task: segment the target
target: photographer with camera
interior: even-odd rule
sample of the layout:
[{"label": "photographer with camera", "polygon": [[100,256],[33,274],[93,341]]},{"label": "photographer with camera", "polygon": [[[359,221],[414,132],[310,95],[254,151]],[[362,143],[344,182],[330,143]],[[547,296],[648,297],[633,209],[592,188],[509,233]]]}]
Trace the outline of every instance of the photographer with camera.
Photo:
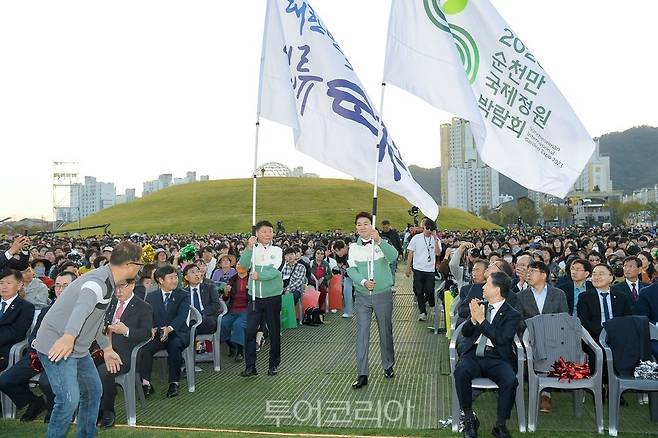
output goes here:
[{"label": "photographer with camera", "polygon": [[[17,237],[12,243],[8,250],[0,253],[0,269],[9,268],[21,271],[27,269],[29,262],[29,255],[28,248],[30,244],[30,238],[26,235]],[[17,260],[16,256],[20,257]]]},{"label": "photographer with camera", "polygon": [[437,235],[435,222],[430,219],[424,219],[424,225],[423,232],[412,237],[407,248],[407,266],[405,272],[405,276],[410,277],[413,270],[413,289],[416,297],[419,310],[419,321],[427,321],[427,313],[426,302],[433,309],[435,305],[434,286],[434,279],[436,272],[436,258],[441,252],[441,244]]},{"label": "photographer with camera", "polygon": [[[453,253],[450,259],[449,264],[450,271],[456,282],[459,290],[460,289],[471,282],[472,274],[472,265],[474,261],[480,258],[480,252],[472,242],[462,242],[459,246]],[[462,265],[462,258],[466,252],[467,254]]]}]

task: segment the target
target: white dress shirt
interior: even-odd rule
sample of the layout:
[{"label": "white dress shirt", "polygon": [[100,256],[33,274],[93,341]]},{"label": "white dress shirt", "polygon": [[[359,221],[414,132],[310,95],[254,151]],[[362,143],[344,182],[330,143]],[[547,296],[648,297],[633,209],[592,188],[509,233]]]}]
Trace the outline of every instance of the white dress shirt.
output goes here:
[{"label": "white dress shirt", "polygon": [[547,294],[547,285],[545,285],[543,289],[539,292],[537,292],[532,286],[531,288],[532,293],[533,291],[533,296],[540,314],[543,314],[543,309],[545,302]]},{"label": "white dress shirt", "polygon": [[194,307],[194,300],[195,288],[198,295],[200,305],[200,309],[201,313],[204,309],[204,307],[201,299],[200,288],[201,284],[199,284],[195,286],[194,287],[190,285],[190,292],[191,306]]},{"label": "white dress shirt", "polygon": [[[486,320],[490,323],[493,321],[497,313],[500,308],[504,303],[507,300],[502,300],[498,302],[493,304],[490,304],[493,308],[490,313],[489,318]],[[487,346],[492,348],[494,347],[490,339],[488,337],[487,340],[486,344]],[[486,335],[482,334],[481,334],[477,341],[476,340],[476,345],[478,344],[481,337]]]}]

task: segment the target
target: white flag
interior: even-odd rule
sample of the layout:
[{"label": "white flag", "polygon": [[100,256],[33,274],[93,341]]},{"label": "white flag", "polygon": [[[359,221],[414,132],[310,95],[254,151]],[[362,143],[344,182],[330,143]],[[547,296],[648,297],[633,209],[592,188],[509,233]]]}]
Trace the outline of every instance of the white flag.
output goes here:
[{"label": "white flag", "polygon": [[388,35],[384,80],[420,97],[432,105],[468,120],[482,160],[491,167],[530,189],[563,198],[573,186],[594,151],[594,142],[560,91],[528,48],[498,13],[489,0],[393,0]]},{"label": "white flag", "polygon": [[438,205],[414,180],[399,151],[382,122],[381,140],[378,144],[379,116],[347,58],[336,41],[308,2],[303,0],[268,0],[262,52],[259,98],[259,112],[263,117],[293,127],[296,149],[335,169],[374,184],[374,160],[379,158],[379,186],[404,197],[412,204],[418,206],[425,215],[433,219],[438,216]]}]

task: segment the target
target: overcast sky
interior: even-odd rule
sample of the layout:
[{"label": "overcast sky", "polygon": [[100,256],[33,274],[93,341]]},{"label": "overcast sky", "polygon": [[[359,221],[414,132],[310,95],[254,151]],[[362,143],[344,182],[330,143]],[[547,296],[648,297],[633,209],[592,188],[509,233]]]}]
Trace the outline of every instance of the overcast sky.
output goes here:
[{"label": "overcast sky", "polygon": [[[0,183],[2,190],[1,217],[52,217],[52,161],[80,161],[80,174],[115,183],[119,194],[129,187],[142,191],[142,182],[167,172],[179,177],[189,170],[215,178],[249,178],[253,163],[254,127],[265,0],[215,1],[120,0],[42,1],[1,1],[0,6],[0,149],[3,153]],[[658,87],[655,82],[658,2],[651,0],[492,0],[499,11],[551,75],[592,136],[645,124],[658,126]],[[378,105],[390,0],[312,0],[313,7],[344,50],[371,97]],[[407,163],[430,168],[439,165],[439,125],[450,120],[451,115],[435,109],[397,88],[387,87],[385,121]],[[266,121],[261,124],[260,162],[277,161],[328,177],[344,176],[295,151],[291,129]]]}]

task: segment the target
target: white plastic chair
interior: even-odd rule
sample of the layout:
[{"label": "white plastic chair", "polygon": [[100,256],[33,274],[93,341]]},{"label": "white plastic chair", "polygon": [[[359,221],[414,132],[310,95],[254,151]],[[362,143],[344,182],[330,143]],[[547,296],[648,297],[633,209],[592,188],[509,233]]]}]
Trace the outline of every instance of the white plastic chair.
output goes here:
[{"label": "white plastic chair", "polygon": [[[582,414],[582,389],[592,390],[595,400],[596,422],[598,434],[603,434],[602,374],[603,354],[601,347],[593,341],[593,337],[582,327],[581,340],[593,350],[596,356],[595,367],[595,372],[587,379],[569,381],[561,381],[556,377],[537,375],[534,369],[534,358],[533,349],[530,343],[528,330],[524,330],[523,341],[526,353],[528,372],[529,394],[528,417],[528,431],[535,432],[539,409],[540,393],[548,388],[574,390],[574,415],[579,418]],[[582,360],[586,360],[587,356],[583,351]]]},{"label": "white plastic chair", "polygon": [[[617,436],[619,427],[620,408],[620,399],[623,392],[627,390],[635,390],[645,392],[652,392],[650,395],[650,404],[652,409],[658,409],[658,381],[654,380],[642,380],[629,377],[620,377],[615,371],[613,363],[613,352],[607,344],[607,334],[604,327],[600,335],[599,341],[605,352],[608,373],[609,409],[609,435],[613,436]],[[649,323],[651,340],[658,340],[658,327]]]},{"label": "white plastic chair", "polygon": [[[525,355],[519,338],[515,334],[514,341],[517,352],[517,375],[518,385],[516,391],[515,401],[519,430],[522,434],[526,432],[526,421],[524,391],[524,369]],[[452,432],[458,432],[459,425],[460,409],[454,379],[454,373],[458,359],[457,348],[457,344],[460,339],[463,326],[466,321],[456,328],[453,332],[449,346],[449,354],[452,384]],[[487,390],[495,390],[499,388],[493,381],[487,378],[477,378],[472,381],[472,386],[474,389]]]},{"label": "white plastic chair", "polygon": [[206,334],[196,335],[196,341],[211,341],[213,348],[212,354],[210,353],[196,354],[196,348],[193,349],[195,359],[194,362],[205,362],[212,361],[214,366],[214,370],[218,372],[221,370],[221,352],[220,348],[221,342],[221,330],[222,318],[228,311],[227,307],[224,301],[220,299],[221,311],[217,318],[217,330],[212,334]]}]

